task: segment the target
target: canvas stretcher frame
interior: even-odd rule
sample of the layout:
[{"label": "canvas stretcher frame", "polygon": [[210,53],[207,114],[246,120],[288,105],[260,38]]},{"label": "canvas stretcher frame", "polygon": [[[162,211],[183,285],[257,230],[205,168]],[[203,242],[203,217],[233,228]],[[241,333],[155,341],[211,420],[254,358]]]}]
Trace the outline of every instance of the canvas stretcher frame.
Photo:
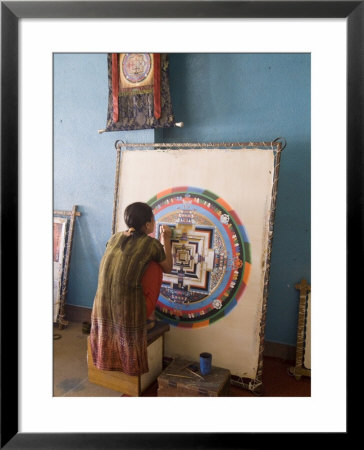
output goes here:
[{"label": "canvas stretcher frame", "polygon": [[[271,151],[273,156],[273,172],[271,190],[270,196],[269,215],[267,226],[268,229],[266,247],[264,249],[265,260],[264,271],[263,297],[261,305],[261,316],[259,319],[259,338],[258,361],[256,370],[254,375],[249,374],[249,369],[246,376],[242,376],[241,372],[233,377],[234,383],[258,395],[262,395],[263,389],[262,377],[263,369],[264,333],[266,318],[270,265],[277,194],[281,153],[285,146],[284,139],[278,138],[269,142],[192,143],[165,143],[141,144],[125,143],[121,141],[116,141],[115,146],[117,152],[115,176],[114,201],[112,225],[112,234],[121,230],[121,225],[117,222],[120,216],[121,210],[125,205],[122,205],[121,197],[123,193],[121,182],[123,174],[121,170],[124,152],[130,152],[150,150],[149,158],[153,160],[153,151],[156,151],[155,156],[159,150],[159,157],[162,158],[166,151],[170,152],[187,150],[187,153],[178,154],[178,158],[184,159],[182,155],[191,154],[190,152],[213,150],[253,151],[258,150],[267,151]],[[125,155],[132,157],[137,155],[130,153]],[[128,189],[126,184],[124,191]]]}]

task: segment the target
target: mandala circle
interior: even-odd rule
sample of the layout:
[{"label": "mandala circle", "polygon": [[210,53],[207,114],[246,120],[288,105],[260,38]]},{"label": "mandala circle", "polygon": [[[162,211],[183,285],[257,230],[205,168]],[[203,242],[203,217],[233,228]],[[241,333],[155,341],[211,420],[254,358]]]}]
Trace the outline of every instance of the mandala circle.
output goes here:
[{"label": "mandala circle", "polygon": [[156,223],[155,237],[159,238],[159,225],[168,225],[172,230],[171,242],[173,262],[173,268],[171,274],[164,274],[162,286],[156,308],[156,316],[175,326],[190,328],[205,327],[224,317],[232,311],[242,296],[248,281],[251,265],[251,252],[249,240],[244,226],[235,212],[226,201],[210,191],[196,187],[172,187],[160,192],[148,201],[154,212]]},{"label": "mandala circle", "polygon": [[122,70],[125,77],[130,83],[138,83],[144,80],[148,75],[151,69],[151,58],[150,54],[146,53],[127,53],[124,57],[122,63]]}]

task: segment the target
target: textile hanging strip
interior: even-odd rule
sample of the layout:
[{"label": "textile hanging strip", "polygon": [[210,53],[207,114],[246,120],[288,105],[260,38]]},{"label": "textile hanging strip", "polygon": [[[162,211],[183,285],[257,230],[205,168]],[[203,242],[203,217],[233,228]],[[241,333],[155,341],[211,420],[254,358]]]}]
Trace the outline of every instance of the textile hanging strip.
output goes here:
[{"label": "textile hanging strip", "polygon": [[119,118],[119,79],[118,54],[113,52],[112,57],[112,91],[113,113],[113,122],[118,122]]},{"label": "textile hanging strip", "polygon": [[175,125],[170,95],[168,67],[169,63],[167,54],[133,53],[122,53],[118,54],[108,54],[108,67],[109,93],[106,131],[120,131],[145,129],[171,127]]},{"label": "textile hanging strip", "polygon": [[153,55],[154,63],[154,118],[159,119],[161,115],[161,100],[160,96],[161,92],[160,68],[160,54],[155,54]]}]

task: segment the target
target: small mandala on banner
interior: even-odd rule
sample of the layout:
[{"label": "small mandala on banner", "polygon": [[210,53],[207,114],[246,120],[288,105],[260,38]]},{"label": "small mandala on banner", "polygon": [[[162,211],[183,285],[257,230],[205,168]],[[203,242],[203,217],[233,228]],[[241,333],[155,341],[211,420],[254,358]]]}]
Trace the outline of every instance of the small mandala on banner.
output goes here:
[{"label": "small mandala on banner", "polygon": [[121,81],[123,81],[123,77],[130,83],[141,83],[145,81],[150,74],[152,66],[152,58],[150,54],[134,54],[136,53],[128,54],[129,53],[120,55],[120,63],[122,70],[122,74]]},{"label": "small mandala on banner", "polygon": [[174,326],[189,328],[205,327],[224,317],[231,312],[240,300],[247,285],[251,266],[251,254],[250,243],[243,223],[226,201],[210,191],[196,187],[173,187],[157,194],[148,203],[153,209],[156,222],[155,238],[159,238],[159,225],[168,225],[172,230],[171,242],[173,262],[173,268],[171,273],[163,275],[163,282],[156,308],[156,315]]}]

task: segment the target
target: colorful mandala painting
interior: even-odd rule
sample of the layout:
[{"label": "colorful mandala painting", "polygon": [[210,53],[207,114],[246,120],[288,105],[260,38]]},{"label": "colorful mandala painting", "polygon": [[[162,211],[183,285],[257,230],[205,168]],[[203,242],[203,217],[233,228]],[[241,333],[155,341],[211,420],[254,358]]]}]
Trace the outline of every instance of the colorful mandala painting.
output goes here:
[{"label": "colorful mandala painting", "polygon": [[156,316],[174,326],[189,328],[205,327],[224,317],[231,312],[241,298],[248,281],[251,265],[251,253],[249,240],[245,229],[240,219],[225,200],[211,192],[197,187],[173,187],[157,194],[147,203],[153,208],[156,222],[156,238],[159,238],[159,225],[167,225],[173,229],[172,242],[173,268],[171,274],[164,274],[162,286],[156,309]]}]

